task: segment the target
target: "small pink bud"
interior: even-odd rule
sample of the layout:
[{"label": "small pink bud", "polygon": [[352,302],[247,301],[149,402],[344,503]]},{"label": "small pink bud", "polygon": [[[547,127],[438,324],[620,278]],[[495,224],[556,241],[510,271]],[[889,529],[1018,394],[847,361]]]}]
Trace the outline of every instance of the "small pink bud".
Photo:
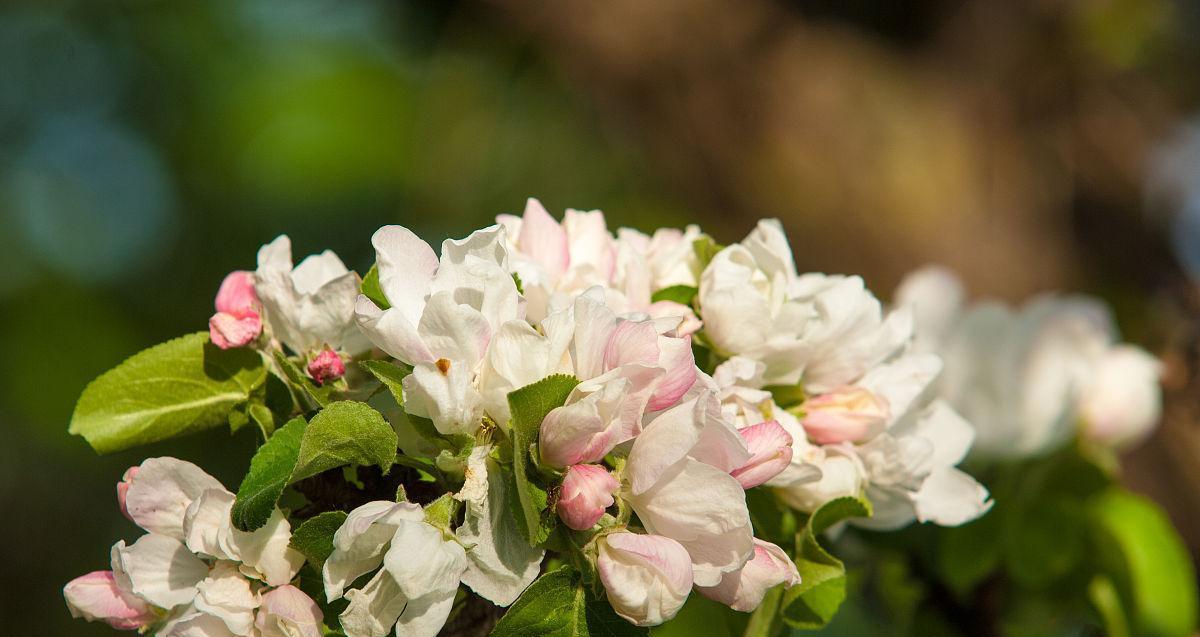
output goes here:
[{"label": "small pink bud", "polygon": [[234,271],[227,275],[220,286],[215,302],[217,312],[209,320],[210,340],[221,349],[227,349],[244,346],[255,340],[262,331],[262,323],[259,311],[259,305],[254,286],[254,274],[247,271]]},{"label": "small pink bud", "polygon": [[744,464],[730,473],[746,490],[765,483],[788,467],[792,459],[793,453],[792,447],[793,439],[775,419],[740,429],[738,432],[746,443],[752,457]]},{"label": "small pink bud", "polygon": [[861,441],[879,432],[886,424],[890,416],[890,410],[886,401],[864,388],[851,386],[840,386],[827,393],[809,398],[804,404],[805,416],[802,424],[809,437],[817,444],[831,444]]},{"label": "small pink bud", "polygon": [[614,503],[613,494],[619,486],[618,482],[603,466],[579,464],[569,467],[564,478],[557,506],[559,515],[567,526],[576,530],[587,530],[593,527],[603,515],[606,509]]},{"label": "small pink bud", "polygon": [[230,314],[236,317],[241,317],[251,312],[257,313],[258,301],[254,285],[254,276],[252,272],[244,271],[233,271],[225,277],[219,289],[215,302],[217,312]]},{"label": "small pink bud", "polygon": [[128,520],[133,521],[132,517],[128,511],[126,501],[128,491],[133,481],[140,470],[138,466],[131,466],[124,474],[121,481],[116,485],[118,503],[121,512]]},{"label": "small pink bud", "polygon": [[245,346],[255,340],[262,331],[261,317],[255,312],[251,311],[244,316],[240,317],[224,312],[218,312],[211,317],[209,323],[210,340],[221,349],[227,349]]},{"label": "small pink bud", "polygon": [[76,578],[67,584],[62,591],[72,616],[90,621],[102,621],[119,630],[134,630],[142,628],[158,619],[149,604],[129,591],[123,589],[112,571],[96,571]]},{"label": "small pink bud", "polygon": [[309,375],[319,386],[342,377],[345,373],[345,364],[337,353],[327,347],[308,363],[307,370]]}]

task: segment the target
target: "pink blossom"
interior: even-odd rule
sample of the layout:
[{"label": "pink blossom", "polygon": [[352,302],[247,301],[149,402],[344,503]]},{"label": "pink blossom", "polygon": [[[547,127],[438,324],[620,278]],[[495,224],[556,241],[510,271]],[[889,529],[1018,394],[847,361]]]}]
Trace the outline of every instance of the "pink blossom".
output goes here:
[{"label": "pink blossom", "polygon": [[587,530],[593,527],[603,515],[606,509],[614,503],[613,494],[619,486],[618,482],[603,466],[581,464],[568,467],[557,506],[558,513],[568,527],[577,530]]},{"label": "pink blossom", "polygon": [[262,320],[259,311],[260,306],[255,291],[253,273],[245,271],[234,271],[225,277],[219,289],[215,302],[216,312],[209,320],[210,341],[222,349],[227,349],[245,346],[257,338],[262,331]]},{"label": "pink blossom", "polygon": [[345,365],[340,356],[330,348],[325,348],[308,363],[307,370],[309,375],[319,386],[342,377],[345,373]]},{"label": "pink blossom", "polygon": [[782,426],[774,419],[738,430],[739,435],[743,438],[751,455],[750,459],[740,467],[732,471],[731,475],[746,489],[758,486],[773,478],[789,466],[793,455],[792,438]]}]

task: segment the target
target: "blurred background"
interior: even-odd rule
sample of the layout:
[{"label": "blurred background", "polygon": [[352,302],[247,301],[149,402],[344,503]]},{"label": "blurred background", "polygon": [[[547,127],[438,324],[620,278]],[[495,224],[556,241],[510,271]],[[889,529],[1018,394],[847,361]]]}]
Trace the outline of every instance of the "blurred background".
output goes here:
[{"label": "blurred background", "polygon": [[372,260],[368,237],[382,223],[401,222],[431,240],[461,235],[537,195],[557,215],[566,207],[605,209],[611,224],[648,228],[697,222],[723,243],[740,239],[760,216],[778,216],[787,226],[801,270],[860,273],[885,298],[906,271],[932,261],[959,269],[976,295],[1018,300],[1037,291],[1061,289],[1096,293],[1113,304],[1126,336],[1162,355],[1169,363],[1167,421],[1156,437],[1123,459],[1125,482],[1164,504],[1196,554],[1200,551],[1200,384],[1197,380],[1200,248],[1200,4],[1179,0],[741,0],[611,0],[601,3],[267,0],[193,2],[32,0],[0,3],[0,364],[0,506],[0,562],[5,574],[0,616],[15,634],[107,635],[109,628],[70,620],[59,591],[70,577],[107,566],[108,546],[137,532],[116,510],[113,486],[127,466],[165,452],[195,461],[235,488],[255,443],[250,428],[232,438],[222,431],[102,458],[65,432],[74,402],[87,381],[139,349],[206,325],[216,288],[226,271],[253,268],[256,247],[283,232],[291,234],[299,256],[329,247],[362,273]]}]

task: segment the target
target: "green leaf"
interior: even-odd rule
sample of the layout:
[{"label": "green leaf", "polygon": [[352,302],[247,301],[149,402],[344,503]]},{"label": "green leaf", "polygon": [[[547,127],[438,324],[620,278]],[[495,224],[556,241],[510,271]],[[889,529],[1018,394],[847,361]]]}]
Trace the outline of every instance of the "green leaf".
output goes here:
[{"label": "green leaf", "polygon": [[533,544],[538,545],[546,541],[555,524],[554,515],[546,515],[548,506],[548,495],[546,489],[538,484],[535,467],[530,463],[531,455],[533,459],[537,459],[537,444],[541,423],[551,410],[564,404],[573,389],[580,381],[570,375],[553,375],[509,393],[508,398],[511,416],[511,433],[513,440],[513,461],[518,500],[520,508],[518,519],[525,522],[520,527],[524,536]]},{"label": "green leaf", "polygon": [[582,584],[577,572],[567,566],[543,575],[527,588],[502,617],[490,634],[494,637],[604,637],[644,636],[649,634],[648,629],[636,627],[615,614],[606,600],[593,597]]},{"label": "green leaf", "polygon": [[330,402],[330,398],[335,389],[334,385],[317,386],[315,382],[291,360],[279,351],[275,351],[274,356],[276,361],[291,385],[301,390],[315,402],[317,406],[324,407]]},{"label": "green leaf", "polygon": [[787,551],[791,550],[795,541],[798,522],[795,511],[778,500],[771,489],[756,488],[746,491],[746,501],[752,524],[756,537],[772,542]]},{"label": "green leaf", "polygon": [[348,517],[346,513],[341,511],[328,511],[320,514],[303,522],[293,531],[289,546],[303,554],[309,562],[319,570],[333,550],[333,537],[335,533],[342,525]]},{"label": "green leaf", "polygon": [[675,617],[661,625],[650,629],[652,637],[693,637],[700,635],[707,637],[742,637],[750,618],[747,614],[733,611],[728,607],[697,594],[692,594],[688,598],[683,607]]},{"label": "green leaf", "polygon": [[693,249],[698,259],[700,270],[703,271],[715,256],[725,247],[715,242],[713,238],[707,235],[704,235],[693,241]]},{"label": "green leaf", "polygon": [[661,289],[653,293],[651,298],[651,302],[670,301],[690,306],[698,291],[696,287],[685,285],[676,285]]},{"label": "green leaf", "polygon": [[347,465],[378,466],[384,471],[388,471],[394,462],[397,451],[397,435],[379,412],[364,403],[352,401],[332,402],[313,417],[305,430],[291,481],[295,482],[330,469]]},{"label": "green leaf", "polygon": [[441,530],[448,535],[452,535],[451,527],[460,508],[462,503],[454,498],[452,494],[446,493],[427,505],[424,510],[425,522],[430,525]]},{"label": "green leaf", "polygon": [[357,362],[360,366],[382,383],[389,391],[399,406],[403,407],[405,403],[402,383],[405,377],[412,373],[412,368],[406,365],[399,365],[383,360],[366,360]]},{"label": "green leaf", "polygon": [[389,309],[391,307],[381,287],[379,277],[377,264],[374,263],[362,280],[360,290],[362,294],[366,296],[378,307],[383,310]]},{"label": "green leaf", "polygon": [[794,385],[773,385],[764,387],[764,389],[770,392],[774,401],[781,407],[786,409],[800,405],[806,400],[806,394],[802,385],[798,384]]},{"label": "green leaf", "polygon": [[1045,588],[1065,580],[1084,558],[1086,521],[1084,508],[1079,500],[1062,493],[1044,492],[1019,503],[1019,514],[1004,516],[1000,541],[1007,573],[1022,587],[1033,589]]},{"label": "green leaf", "polygon": [[512,276],[513,280],[518,292],[518,294],[523,295],[525,294],[524,290],[523,283],[518,273],[514,272],[513,271]]},{"label": "green leaf", "polygon": [[1145,498],[1117,488],[1111,488],[1094,498],[1089,504],[1096,545],[1095,554],[1103,571],[1116,586],[1136,634],[1163,637],[1182,637],[1193,633],[1196,627],[1198,594],[1195,574],[1190,557],[1182,541],[1160,508]]},{"label": "green leaf", "polygon": [[811,515],[807,523],[797,536],[795,561],[801,577],[801,582],[786,591],[782,604],[784,621],[794,627],[804,629],[819,629],[830,621],[845,598],[846,590],[846,573],[843,562],[830,554],[820,543],[819,536],[831,526],[845,519],[856,517],[868,517],[872,514],[870,504],[865,499],[853,497],[842,497],[827,502]]},{"label": "green leaf", "polygon": [[178,338],[142,351],[96,379],[85,388],[75,408],[69,428],[70,433],[83,436],[98,453],[108,453],[172,438],[225,424],[233,408],[247,400],[254,389],[263,382],[266,373],[260,355],[254,350],[243,348],[222,350],[208,342],[208,334],[200,332]]},{"label": "green leaf", "polygon": [[263,444],[257,451],[251,461],[249,470],[238,490],[231,514],[232,521],[235,527],[243,531],[253,531],[264,525],[269,518],[292,475],[307,425],[303,418],[297,417],[290,421]]},{"label": "green leaf", "polygon": [[1102,619],[1107,637],[1130,637],[1130,632],[1127,618],[1126,618],[1118,590],[1110,578],[1102,575],[1096,575],[1088,585],[1088,598]]}]

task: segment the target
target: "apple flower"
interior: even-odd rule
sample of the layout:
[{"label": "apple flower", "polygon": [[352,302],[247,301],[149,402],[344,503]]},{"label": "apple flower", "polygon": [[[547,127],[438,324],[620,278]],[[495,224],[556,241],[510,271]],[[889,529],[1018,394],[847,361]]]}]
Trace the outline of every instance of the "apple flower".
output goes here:
[{"label": "apple flower", "polygon": [[697,585],[712,586],[718,584],[724,574],[739,569],[753,554],[753,534],[742,485],[730,474],[748,463],[752,457],[745,442],[731,423],[724,419],[715,395],[703,390],[698,395],[655,416],[633,442],[625,467],[625,486],[620,496],[629,502],[648,533],[669,537],[682,545],[691,556],[694,579]]},{"label": "apple flower", "polygon": [[254,287],[254,274],[247,271],[234,271],[225,277],[219,289],[215,302],[216,312],[209,320],[210,341],[222,349],[227,349],[244,346],[255,340],[262,331],[261,309]]},{"label": "apple flower", "polygon": [[366,350],[366,343],[354,324],[354,308],[360,285],[359,276],[348,269],[333,251],[327,250],[318,255],[310,255],[293,268],[291,241],[285,234],[260,248],[257,258],[258,267],[255,273],[255,291],[265,310],[267,322],[272,335],[297,354],[302,354],[327,346],[356,353]]},{"label": "apple flower", "polygon": [[561,224],[552,217],[537,199],[529,198],[522,217],[499,215],[496,222],[507,229],[508,246],[513,259],[513,270],[520,278],[528,304],[527,315],[531,322],[538,323],[549,314],[552,306],[569,302],[574,296],[595,285],[607,286],[611,285],[616,263],[616,245],[601,211],[584,212],[568,208]]},{"label": "apple flower", "polygon": [[779,220],[764,220],[740,243],[729,246],[717,254],[702,273],[699,288],[699,301],[706,334],[720,353],[764,362],[764,383],[772,385],[793,385],[803,381],[806,390],[816,394],[856,380],[868,370],[900,351],[911,336],[911,316],[904,310],[884,316],[880,302],[865,288],[861,278],[815,274],[798,275],[790,248]]},{"label": "apple flower", "polygon": [[376,346],[415,369],[403,380],[408,413],[430,419],[442,434],[471,433],[477,428],[484,413],[477,380],[478,369],[496,332],[507,321],[523,319],[523,306],[510,271],[503,227],[495,226],[478,231],[463,240],[443,242],[440,260],[429,245],[402,226],[384,226],[373,235],[381,287],[391,307],[382,310],[365,296],[359,296],[355,311],[359,327]]},{"label": "apple flower", "polygon": [[562,406],[551,411],[541,425],[540,448],[542,461],[556,467],[597,462],[617,445],[634,438],[641,429],[643,414],[676,404],[696,380],[696,370],[689,340],[668,335],[679,320],[656,320],[640,316],[622,318],[605,303],[603,289],[596,287],[578,296],[565,308],[556,310],[541,323],[541,332],[523,321],[512,321],[501,327],[480,376],[489,413],[501,423],[508,422],[507,393],[556,373],[572,374],[581,381]]},{"label": "apple flower", "polygon": [[992,301],[963,306],[962,284],[951,273],[939,268],[926,268],[910,274],[897,290],[896,305],[911,307],[918,319],[917,333],[924,334],[924,346],[945,358],[946,370],[937,389],[939,394],[974,423],[978,436],[973,449],[983,457],[1024,457],[1046,453],[1062,445],[1077,429],[1096,442],[1119,448],[1145,438],[1157,423],[1162,408],[1157,364],[1151,356],[1139,348],[1117,342],[1115,325],[1107,308],[1096,300],[1080,297],[1038,296],[1016,310]]},{"label": "apple flower", "polygon": [[[418,637],[434,637],[441,630],[450,612],[463,573],[469,565],[464,550],[456,541],[445,539],[441,530],[425,522],[423,509],[416,504],[375,501],[363,505],[352,511],[333,537],[334,549],[323,568],[324,585],[328,601],[345,597],[350,603],[340,617],[342,628],[348,637],[382,637],[395,630],[396,634]],[[362,587],[346,591],[346,587],[363,575],[376,570],[375,575]]]},{"label": "apple flower", "polygon": [[232,527],[230,513],[234,497],[219,482],[192,464],[172,458],[152,458],[126,472],[117,495],[131,520],[148,532],[131,545],[119,540],[111,549],[111,571],[95,572],[72,581],[63,591],[72,612],[90,620],[101,620],[120,628],[144,628],[167,616],[159,635],[251,635],[263,590],[288,584],[303,563],[303,556],[289,547],[290,525],[277,508],[263,527],[248,533]]},{"label": "apple flower", "polygon": [[771,543],[755,538],[754,555],[740,570],[726,573],[718,585],[711,587],[697,587],[698,592],[712,600],[720,602],[739,612],[752,612],[760,605],[767,591],[780,584],[790,587],[800,583],[800,576],[796,566],[790,557],[779,547]]},{"label": "apple flower", "polygon": [[562,485],[556,508],[560,517],[569,528],[581,531],[591,529],[614,502],[613,494],[619,487],[618,481],[601,465],[580,465],[568,466]]},{"label": "apple flower", "polygon": [[321,637],[322,631],[323,613],[314,601],[296,587],[289,585],[285,585],[274,589],[262,595],[260,608],[255,618],[255,626],[262,637]]},{"label": "apple flower", "polygon": [[598,543],[597,569],[610,603],[617,614],[638,626],[655,626],[672,619],[683,605],[691,591],[693,580],[692,563],[687,551],[677,542],[664,536],[636,534],[629,532],[616,532],[604,536]]}]

